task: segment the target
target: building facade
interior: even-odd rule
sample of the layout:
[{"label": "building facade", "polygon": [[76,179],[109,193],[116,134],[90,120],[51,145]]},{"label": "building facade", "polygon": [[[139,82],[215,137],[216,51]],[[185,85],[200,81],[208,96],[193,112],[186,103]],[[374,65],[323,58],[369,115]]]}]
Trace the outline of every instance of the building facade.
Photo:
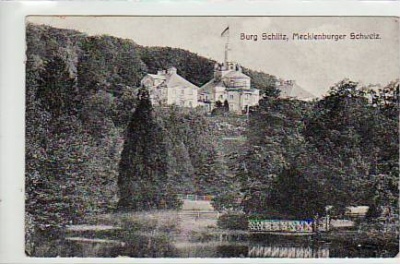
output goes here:
[{"label": "building facade", "polygon": [[205,106],[211,110],[214,108],[218,100],[223,104],[226,100],[229,105],[229,110],[232,112],[240,112],[247,111],[248,107],[258,105],[260,97],[259,90],[257,89],[251,88],[251,78],[243,73],[240,65],[229,62],[215,64],[214,71],[214,78],[200,88],[198,93],[199,105]]},{"label": "building facade", "polygon": [[230,112],[242,113],[248,111],[249,107],[259,105],[260,93],[258,89],[251,88],[251,78],[243,73],[240,65],[232,62],[228,59],[229,51],[229,26],[221,33],[221,37],[226,37],[225,52],[224,63],[216,63],[214,67],[214,77],[200,88],[196,86],[177,74],[177,69],[172,67],[167,70],[158,71],[158,74],[148,74],[141,80],[141,85],[150,91],[150,95],[153,105],[165,106],[170,105],[175,105],[183,107],[195,107],[199,106],[204,107],[211,111],[219,105],[223,105],[228,103]]},{"label": "building facade", "polygon": [[177,69],[174,67],[172,67],[167,70],[161,70],[156,73],[158,74],[147,74],[141,81],[141,86],[147,88],[150,93],[150,98],[153,105],[161,106],[176,105],[182,107],[189,107],[193,108],[198,106],[198,87],[177,74]]},{"label": "building facade", "polygon": [[[251,87],[251,78],[243,73],[240,65],[229,61],[229,27],[227,27],[220,36],[228,38],[225,45],[225,57],[223,63],[216,63],[214,67],[214,77],[200,88],[185,79],[177,74],[177,70],[174,66],[166,70],[161,70],[154,74],[148,74],[141,80],[141,86],[147,88],[150,93],[150,99],[154,105],[161,106],[176,105],[182,107],[196,107],[201,106],[211,111],[219,105],[221,106],[228,103],[230,112],[242,113],[248,111],[249,107],[258,105],[260,98],[260,90]],[[304,100],[308,101],[314,99],[314,95],[297,85],[295,81],[291,80],[286,81],[281,79],[275,85],[281,91],[280,98],[295,99]]]}]

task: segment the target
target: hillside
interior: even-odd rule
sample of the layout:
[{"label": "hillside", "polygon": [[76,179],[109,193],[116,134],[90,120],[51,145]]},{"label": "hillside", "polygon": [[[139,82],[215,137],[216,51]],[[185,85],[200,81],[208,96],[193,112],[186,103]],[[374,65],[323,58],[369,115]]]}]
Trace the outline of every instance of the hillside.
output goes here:
[{"label": "hillside", "polygon": [[[114,208],[118,197],[116,181],[126,126],[137,104],[137,99],[134,91],[146,73],[155,73],[158,69],[174,66],[178,69],[178,73],[193,83],[200,86],[212,78],[213,66],[215,62],[185,50],[166,47],[143,47],[131,40],[117,38],[109,36],[88,36],[80,31],[53,28],[48,26],[28,24],[26,29],[27,43],[26,84],[26,179],[27,200],[26,208],[42,226],[49,224],[57,225],[71,221],[76,221],[84,214],[106,211]],[[213,131],[217,127],[216,122],[200,113],[183,111],[176,109],[169,111],[157,111],[158,121],[170,131],[176,146],[175,153],[180,153],[181,157],[176,165],[180,174],[184,175],[181,192],[210,192],[206,186],[213,181],[207,177],[215,177],[215,173],[210,174],[211,167],[207,164],[215,155]],[[246,69],[247,74],[254,78],[253,85],[267,93],[276,94],[273,85],[275,77]]]}]

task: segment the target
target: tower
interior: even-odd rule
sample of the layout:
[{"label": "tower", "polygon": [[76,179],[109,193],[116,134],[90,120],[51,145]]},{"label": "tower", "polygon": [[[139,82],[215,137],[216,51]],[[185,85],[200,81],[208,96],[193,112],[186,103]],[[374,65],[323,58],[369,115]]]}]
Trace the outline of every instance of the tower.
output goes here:
[{"label": "tower", "polygon": [[229,42],[230,39],[229,34],[229,28],[228,26],[228,29],[227,33],[228,31],[226,38],[225,48],[224,59],[224,63],[226,67],[228,67],[229,61],[229,49],[230,51]]},{"label": "tower", "polygon": [[230,42],[229,44],[230,38],[230,30],[228,25],[225,30],[221,33],[221,37],[225,37],[226,39],[224,54],[224,62],[223,66],[225,67],[225,70],[231,70],[233,69],[233,65],[232,64],[229,60]]}]

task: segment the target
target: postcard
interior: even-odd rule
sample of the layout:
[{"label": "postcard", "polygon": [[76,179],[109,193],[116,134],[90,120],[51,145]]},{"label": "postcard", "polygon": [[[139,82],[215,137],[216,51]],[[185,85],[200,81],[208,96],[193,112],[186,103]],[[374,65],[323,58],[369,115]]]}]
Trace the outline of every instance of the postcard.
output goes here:
[{"label": "postcard", "polygon": [[188,16],[29,16],[26,20],[25,205],[25,253],[30,257],[234,258],[392,258],[398,255],[399,243],[399,138],[399,17],[358,17]]}]

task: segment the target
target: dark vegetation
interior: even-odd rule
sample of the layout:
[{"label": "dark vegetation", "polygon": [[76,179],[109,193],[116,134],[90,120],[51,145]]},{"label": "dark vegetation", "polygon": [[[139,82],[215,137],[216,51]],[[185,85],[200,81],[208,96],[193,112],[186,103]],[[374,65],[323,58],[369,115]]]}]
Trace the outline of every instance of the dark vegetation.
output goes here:
[{"label": "dark vegetation", "polygon": [[[156,198],[156,204],[128,205],[137,209],[172,207],[179,204],[161,197],[165,188],[174,193],[213,193],[217,187],[214,183],[217,176],[213,133],[215,126],[201,111],[178,109],[155,109],[148,118],[143,116],[143,109],[134,110],[138,107],[137,88],[143,75],[172,66],[177,67],[180,75],[199,86],[211,79],[214,62],[185,50],[159,47],[150,48],[139,46],[135,42],[108,36],[88,36],[78,31],[59,29],[45,26],[27,25],[26,97],[26,210],[31,220],[41,228],[48,226],[61,226],[67,223],[77,223],[83,215],[99,213],[116,209],[118,200],[118,174],[131,179],[135,176],[123,171],[144,162],[151,168],[155,160],[160,161],[161,167],[155,169],[152,178],[142,179],[151,183],[160,175],[164,175],[157,186],[153,186],[161,196]],[[147,157],[135,156],[137,160],[127,166],[127,158],[120,160],[121,152],[123,157],[138,151]],[[263,81],[274,77],[253,72],[259,76],[259,86],[263,87]],[[161,134],[150,134],[153,128]],[[144,141],[141,136],[149,137],[151,141]],[[124,196],[124,191],[120,190],[120,195]],[[146,127],[142,122],[148,121]],[[121,204],[128,203],[122,199]]]},{"label": "dark vegetation", "polygon": [[[391,213],[398,213],[399,154],[398,149],[399,144],[398,123],[399,85],[398,81],[389,83],[386,87],[376,91],[360,88],[358,84],[345,79],[332,87],[328,95],[318,101],[312,102],[266,98],[260,101],[260,106],[251,113],[248,131],[248,151],[240,156],[234,168],[237,172],[238,187],[220,199],[232,207],[240,207],[251,215],[260,215],[271,218],[309,218],[316,213],[325,214],[325,206],[332,204],[335,215],[343,214],[346,206],[370,205],[369,217],[376,217],[381,215],[383,207],[391,208]],[[240,204],[232,202],[236,195],[243,197]]]},{"label": "dark vegetation", "polygon": [[[27,25],[26,97],[26,211],[32,225],[40,229],[79,222],[83,215],[93,215],[118,208],[125,209],[142,210],[179,207],[176,193],[215,194],[214,204],[220,211],[228,208],[243,209],[247,214],[272,216],[276,218],[308,218],[317,212],[323,215],[326,205],[332,205],[339,211],[350,205],[370,205],[370,217],[380,216],[380,206],[391,206],[398,214],[398,145],[398,82],[392,82],[379,92],[364,90],[356,83],[345,80],[333,87],[328,95],[319,101],[306,102],[276,98],[279,93],[274,87],[275,76],[243,69],[252,79],[252,85],[261,90],[264,97],[259,106],[251,109],[246,131],[246,151],[228,154],[229,168],[222,164],[216,146],[221,118],[234,122],[241,118],[221,117],[230,106],[220,102],[221,115],[211,117],[196,109],[168,108],[151,108],[143,92],[137,97],[137,89],[141,79],[147,72],[152,73],[175,65],[180,75],[199,86],[211,79],[214,62],[185,50],[159,47],[150,48],[140,46],[132,41],[106,36],[89,37],[79,32],[42,26]],[[139,194],[132,191],[138,188],[145,190]]]},{"label": "dark vegetation", "polygon": [[220,216],[217,223],[218,227],[223,229],[240,230],[247,230],[248,226],[248,220],[246,215],[242,213],[228,213]]},{"label": "dark vegetation", "polygon": [[185,171],[180,172],[176,169],[183,166],[178,166],[180,161],[187,162],[188,158],[179,161],[180,149],[176,147],[166,128],[157,123],[151,102],[149,93],[145,88],[141,88],[138,95],[139,101],[138,106],[131,119],[127,128],[126,137],[119,165],[119,175],[118,179],[119,197],[118,208],[125,210],[133,210],[138,211],[156,209],[174,209],[179,208],[180,202],[177,197],[179,183],[182,182],[181,176],[189,172]]}]

